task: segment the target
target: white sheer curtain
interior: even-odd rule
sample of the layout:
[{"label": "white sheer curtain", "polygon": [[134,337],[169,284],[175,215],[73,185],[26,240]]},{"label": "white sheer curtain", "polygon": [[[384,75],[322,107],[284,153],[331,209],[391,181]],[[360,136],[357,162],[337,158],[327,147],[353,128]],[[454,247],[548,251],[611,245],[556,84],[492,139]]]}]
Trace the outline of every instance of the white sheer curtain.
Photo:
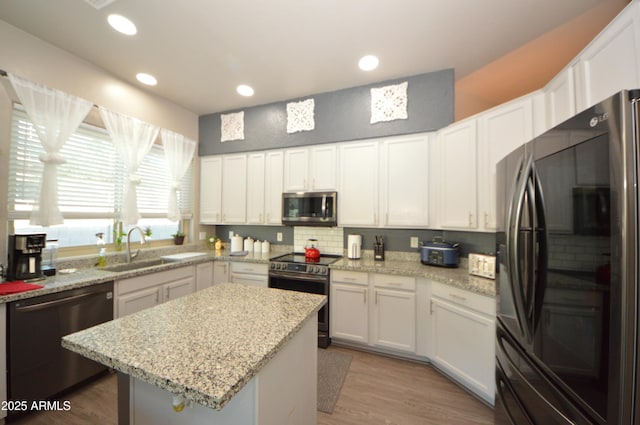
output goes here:
[{"label": "white sheer curtain", "polygon": [[137,205],[137,196],[136,187],[140,181],[137,171],[145,156],[149,151],[158,135],[159,128],[134,118],[110,111],[102,107],[98,107],[101,117],[119,155],[125,164],[129,177],[125,188],[121,219],[124,225],[136,225],[140,217]]},{"label": "white sheer curtain", "polygon": [[49,226],[64,223],[58,204],[57,166],[67,161],[60,153],[60,150],[88,113],[93,104],[88,101],[25,79],[9,74],[10,81],[19,99],[35,127],[40,141],[45,151],[39,158],[43,165],[43,171],[39,198],[32,211],[30,221],[32,225]]},{"label": "white sheer curtain", "polygon": [[181,219],[181,215],[178,205],[178,191],[180,188],[180,182],[189,167],[195,152],[196,146],[196,142],[186,138],[182,135],[162,128],[161,134],[165,155],[167,162],[171,179],[171,183],[168,201],[168,212],[167,216],[169,220],[176,221]]}]

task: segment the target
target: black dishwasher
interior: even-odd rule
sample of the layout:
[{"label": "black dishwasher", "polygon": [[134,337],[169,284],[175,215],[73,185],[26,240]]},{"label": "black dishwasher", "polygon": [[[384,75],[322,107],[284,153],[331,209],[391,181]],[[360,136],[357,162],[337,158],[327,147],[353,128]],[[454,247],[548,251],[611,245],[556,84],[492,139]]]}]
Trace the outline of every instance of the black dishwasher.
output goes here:
[{"label": "black dishwasher", "polygon": [[8,400],[33,401],[45,400],[107,369],[106,367],[63,348],[61,344],[61,337],[113,319],[113,282],[107,282],[102,284],[35,297],[8,303],[7,318]]}]

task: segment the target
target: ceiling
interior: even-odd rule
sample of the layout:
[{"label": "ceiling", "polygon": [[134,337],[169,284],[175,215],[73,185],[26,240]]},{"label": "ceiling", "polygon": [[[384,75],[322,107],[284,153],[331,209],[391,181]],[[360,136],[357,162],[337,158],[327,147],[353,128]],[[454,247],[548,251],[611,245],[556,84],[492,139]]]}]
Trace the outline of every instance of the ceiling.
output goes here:
[{"label": "ceiling", "polygon": [[[135,85],[143,86],[134,79],[137,72],[146,72],[157,76],[159,85],[145,89],[200,115],[267,103],[454,67],[457,82],[472,77],[480,70],[564,24],[603,4],[617,3],[619,12],[626,0],[348,0],[182,0],[178,1],[140,0],[118,0],[99,10],[83,0],[0,0],[0,19],[80,57]],[[125,15],[137,24],[138,35],[126,36],[111,30],[105,19],[110,12]],[[376,70],[364,73],[358,69],[357,60],[365,54],[376,54],[381,64]],[[245,83],[256,89],[253,98],[243,98],[235,92],[236,85]],[[573,33],[584,31],[592,35],[594,28],[574,28]]]}]

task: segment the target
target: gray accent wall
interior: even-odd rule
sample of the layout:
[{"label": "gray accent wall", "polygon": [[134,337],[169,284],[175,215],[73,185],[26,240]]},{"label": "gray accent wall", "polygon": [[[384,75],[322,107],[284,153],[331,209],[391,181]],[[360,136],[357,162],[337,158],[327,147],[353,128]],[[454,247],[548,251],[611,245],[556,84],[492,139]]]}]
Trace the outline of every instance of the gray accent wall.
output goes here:
[{"label": "gray accent wall", "polygon": [[[454,122],[454,73],[453,68],[439,71],[366,85],[258,106],[222,112],[229,113],[244,111],[244,140],[220,142],[221,132],[221,113],[208,114],[199,117],[199,156],[240,152],[244,152],[328,143],[431,131],[435,131]],[[370,89],[404,82],[408,81],[407,96],[407,110],[408,118],[385,122],[370,124]],[[314,107],[315,130],[288,134],[286,130],[287,124],[286,103],[304,100],[314,98]]]}]

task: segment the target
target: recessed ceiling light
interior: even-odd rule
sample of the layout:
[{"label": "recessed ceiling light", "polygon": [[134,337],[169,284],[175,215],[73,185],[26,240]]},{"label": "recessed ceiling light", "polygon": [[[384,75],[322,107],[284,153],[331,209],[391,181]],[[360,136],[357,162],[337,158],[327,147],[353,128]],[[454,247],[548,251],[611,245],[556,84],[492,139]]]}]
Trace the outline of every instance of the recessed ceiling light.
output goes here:
[{"label": "recessed ceiling light", "polygon": [[253,88],[247,85],[238,85],[236,91],[237,89],[238,94],[239,94],[246,97],[252,96],[254,93],[254,92]]},{"label": "recessed ceiling light", "polygon": [[125,17],[121,15],[115,14],[110,14],[107,19],[109,23],[113,28],[121,33],[128,35],[134,35],[137,33],[137,29],[135,25],[132,21]]},{"label": "recessed ceiling light", "polygon": [[359,68],[364,71],[370,71],[378,67],[379,61],[377,57],[372,55],[366,55],[359,60]]},{"label": "recessed ceiling light", "polygon": [[144,83],[142,84],[153,86],[157,85],[157,79],[153,76],[149,74],[145,73],[138,73],[136,76],[139,82]]}]

